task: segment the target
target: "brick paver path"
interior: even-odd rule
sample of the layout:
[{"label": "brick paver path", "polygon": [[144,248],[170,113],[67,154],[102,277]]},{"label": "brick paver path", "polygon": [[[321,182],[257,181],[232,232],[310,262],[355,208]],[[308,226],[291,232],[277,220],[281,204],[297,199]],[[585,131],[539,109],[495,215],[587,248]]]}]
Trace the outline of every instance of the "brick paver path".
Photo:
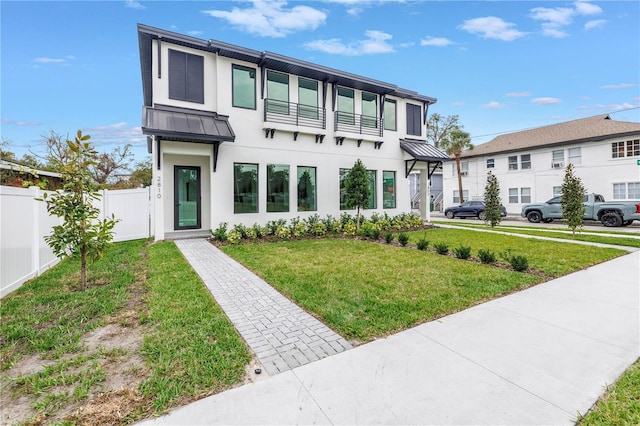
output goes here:
[{"label": "brick paver path", "polygon": [[325,325],[283,296],[264,281],[204,239],[176,240],[176,245],[207,286],[218,303],[254,352],[268,374],[273,375],[343,351],[352,347],[348,342]]}]

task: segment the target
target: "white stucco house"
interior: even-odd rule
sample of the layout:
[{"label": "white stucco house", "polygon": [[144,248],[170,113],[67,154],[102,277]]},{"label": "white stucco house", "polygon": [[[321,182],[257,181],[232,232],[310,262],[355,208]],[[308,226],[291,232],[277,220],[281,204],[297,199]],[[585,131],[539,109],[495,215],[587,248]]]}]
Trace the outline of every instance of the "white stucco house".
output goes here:
[{"label": "white stucco house", "polygon": [[[566,165],[572,162],[576,174],[582,181],[587,191],[602,194],[606,200],[640,200],[640,123],[611,120],[610,115],[599,115],[519,132],[501,135],[462,154],[461,163],[464,199],[482,199],[486,182],[487,173],[491,171],[498,178],[503,203],[509,214],[519,214],[523,205],[534,202],[542,202],[560,194]],[[458,204],[459,194],[455,162],[451,161],[444,165],[444,182],[445,206]]]},{"label": "white stucco house", "polygon": [[[427,176],[448,156],[425,142],[426,112],[436,99],[394,85],[269,52],[253,50],[213,40],[204,40],[138,24],[139,47],[144,101],[142,126],[153,161],[154,233],[157,240],[164,239],[166,234],[216,228],[220,222],[250,225],[277,219],[304,218],[313,214],[338,216],[346,209],[341,191],[342,178],[359,158],[369,170],[373,192],[366,214],[387,212],[390,216],[411,211],[408,175],[415,170],[423,170],[424,188],[428,189]],[[428,191],[423,191],[424,205],[428,206]],[[428,220],[428,209],[423,209],[422,216]]]}]

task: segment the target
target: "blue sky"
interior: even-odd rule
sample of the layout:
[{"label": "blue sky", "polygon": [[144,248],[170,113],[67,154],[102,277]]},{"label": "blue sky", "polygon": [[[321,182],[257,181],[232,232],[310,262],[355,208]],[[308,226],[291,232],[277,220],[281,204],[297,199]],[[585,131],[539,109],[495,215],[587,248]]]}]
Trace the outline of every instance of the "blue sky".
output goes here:
[{"label": "blue sky", "polygon": [[111,150],[118,144],[133,143],[137,162],[146,158],[146,144],[140,130],[142,95],[136,23],[141,23],[205,39],[214,39],[255,49],[270,51],[387,82],[439,99],[429,110],[444,115],[457,114],[476,145],[489,141],[495,135],[609,112],[615,120],[640,121],[640,2],[634,1],[366,1],[344,0],[310,1],[40,1],[0,1],[0,5],[1,23],[1,137],[12,142],[8,148],[20,156],[30,150],[42,154],[42,136],[50,131],[73,135],[78,128],[91,135],[98,150]]}]

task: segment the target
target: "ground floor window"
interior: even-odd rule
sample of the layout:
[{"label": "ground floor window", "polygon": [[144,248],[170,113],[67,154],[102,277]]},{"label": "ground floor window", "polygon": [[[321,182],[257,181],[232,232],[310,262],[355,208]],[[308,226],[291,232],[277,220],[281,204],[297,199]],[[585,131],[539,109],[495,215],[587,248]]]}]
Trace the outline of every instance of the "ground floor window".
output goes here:
[{"label": "ground floor window", "polygon": [[395,172],[393,171],[383,171],[383,208],[396,208],[396,195]]},{"label": "ground floor window", "polygon": [[298,211],[317,211],[316,172],[316,167],[297,166],[297,186],[298,198],[297,205]]},{"label": "ground floor window", "polygon": [[613,183],[613,199],[617,199],[622,200],[627,199],[640,200],[640,182],[630,182],[626,183]]},{"label": "ground floor window", "polygon": [[[453,193],[453,203],[460,203],[460,195],[458,190],[454,190]],[[469,196],[468,194],[468,190],[463,190],[463,196],[464,200],[468,200]]]},{"label": "ground floor window", "polygon": [[267,212],[289,212],[289,165],[281,165],[267,164]]},{"label": "ground floor window", "polygon": [[376,184],[377,172],[374,170],[366,170],[369,178],[369,197],[366,209],[377,209]]},{"label": "ground floor window", "polygon": [[520,197],[520,202],[523,203],[531,203],[531,188],[521,188],[520,191],[521,196]]},{"label": "ground floor window", "polygon": [[509,203],[512,204],[517,204],[518,202],[518,188],[509,188]]},{"label": "ground floor window", "polygon": [[561,186],[554,186],[553,189],[553,197],[560,196],[561,196],[562,188]]},{"label": "ground floor window", "polygon": [[234,163],[234,213],[258,213],[258,164]]}]

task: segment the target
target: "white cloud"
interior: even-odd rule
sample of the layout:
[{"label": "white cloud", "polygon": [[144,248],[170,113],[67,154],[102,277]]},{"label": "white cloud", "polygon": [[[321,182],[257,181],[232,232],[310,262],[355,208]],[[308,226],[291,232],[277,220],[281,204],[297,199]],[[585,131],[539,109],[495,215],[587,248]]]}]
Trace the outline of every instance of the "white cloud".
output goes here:
[{"label": "white cloud", "polygon": [[531,102],[540,105],[550,105],[557,104],[561,102],[561,99],[557,98],[549,97],[538,97],[540,98],[535,98],[531,100]]},{"label": "white cloud", "polygon": [[574,9],[564,8],[553,8],[538,7],[531,9],[531,16],[534,20],[538,20],[547,21],[551,24],[562,26],[570,24],[572,21],[572,17],[574,13]]},{"label": "white cloud", "polygon": [[332,54],[337,54],[349,56],[356,56],[368,54],[390,53],[394,52],[394,47],[387,42],[393,37],[391,35],[380,31],[370,30],[365,32],[365,39],[348,43],[344,43],[341,39],[336,38],[332,39],[318,40],[310,42],[304,44],[304,47],[310,50],[316,50]]},{"label": "white cloud", "polygon": [[531,95],[530,92],[524,91],[522,92],[510,92],[505,95],[505,96],[510,97],[528,97]]},{"label": "white cloud", "polygon": [[496,101],[491,101],[487,103],[482,105],[483,108],[488,109],[497,109],[502,108],[503,105]]},{"label": "white cloud", "polygon": [[35,58],[34,57],[33,62],[41,64],[68,64],[70,60],[72,60],[76,59],[75,56],[71,55],[67,55],[67,56],[59,58],[45,57],[41,57]]},{"label": "white cloud", "polygon": [[[599,14],[603,10],[598,6],[586,1],[577,1],[573,3],[574,8],[561,7],[551,8],[541,7],[537,7],[530,10],[530,14],[531,18],[538,21],[542,21],[542,35],[555,38],[564,38],[570,34],[564,28],[570,25],[573,21],[574,16],[583,16]],[[604,24],[605,20],[595,20],[585,23],[585,29],[588,30],[595,28]]]},{"label": "white cloud", "polygon": [[235,6],[231,11],[217,10],[202,10],[204,14],[225,20],[240,30],[266,37],[283,37],[297,31],[316,29],[326,21],[327,16],[325,12],[308,6],[300,5],[290,8],[286,8],[287,2],[282,0],[252,0],[252,7],[242,9]]},{"label": "white cloud", "polygon": [[638,107],[636,106],[638,105],[634,105],[624,102],[626,103],[620,104],[611,104],[607,105],[599,104],[595,105],[595,108],[602,110],[611,111],[616,111],[629,109]]},{"label": "white cloud", "polygon": [[586,30],[590,30],[602,27],[607,21],[608,20],[601,19],[599,20],[595,20],[589,21],[584,25],[584,29]]},{"label": "white cloud", "polygon": [[638,85],[639,84],[629,83],[622,83],[618,84],[614,84],[604,85],[599,88],[603,89],[621,89],[637,87]]},{"label": "white cloud", "polygon": [[428,36],[427,38],[421,40],[420,43],[421,46],[426,46],[445,47],[455,43],[447,38],[435,37]]},{"label": "white cloud", "polygon": [[139,2],[135,0],[125,0],[125,7],[135,9],[141,10],[145,9],[145,6],[144,6]]},{"label": "white cloud", "polygon": [[142,134],[141,126],[130,126],[125,121],[106,125],[85,128],[83,129],[83,133],[91,135],[91,140],[94,144],[103,146],[106,145],[130,143],[132,144],[141,143],[146,141],[146,136]]},{"label": "white cloud", "polygon": [[189,34],[191,36],[198,37],[196,36],[201,36],[204,32],[200,30],[191,30],[193,31],[188,31],[187,34]]},{"label": "white cloud", "polygon": [[576,1],[574,4],[576,12],[581,15],[593,15],[602,13],[602,9],[598,6],[593,4],[588,1]]},{"label": "white cloud", "polygon": [[6,118],[1,118],[0,122],[4,124],[17,126],[22,127],[28,127],[39,126],[43,124],[39,122],[28,122],[15,120]]},{"label": "white cloud", "polygon": [[506,22],[500,18],[492,16],[484,17],[466,20],[459,28],[473,34],[477,34],[486,39],[496,39],[506,41],[513,41],[526,35],[526,33],[515,29],[515,24]]},{"label": "white cloud", "polygon": [[455,101],[457,102],[452,102],[451,105],[454,106],[464,106],[465,104],[465,102],[461,101]]}]

